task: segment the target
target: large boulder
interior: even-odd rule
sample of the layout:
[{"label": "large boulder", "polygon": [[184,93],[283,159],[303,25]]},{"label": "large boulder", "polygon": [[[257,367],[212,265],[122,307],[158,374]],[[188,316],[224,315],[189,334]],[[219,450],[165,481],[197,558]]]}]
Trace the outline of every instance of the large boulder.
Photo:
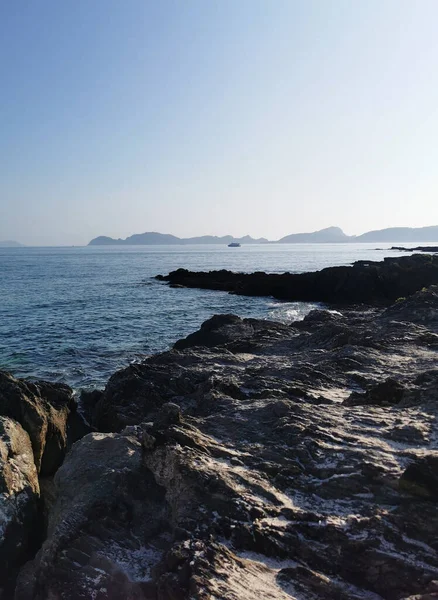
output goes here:
[{"label": "large boulder", "polygon": [[408,297],[401,297],[391,306],[382,313],[382,318],[388,318],[396,320],[411,322],[421,324],[425,324],[431,328],[436,329],[438,325],[438,285],[433,285],[425,287]]},{"label": "large boulder", "polygon": [[288,327],[280,323],[266,321],[262,321],[255,319],[243,319],[235,315],[229,314],[215,315],[203,323],[199,330],[176,342],[174,348],[180,350],[187,348],[199,346],[212,347],[229,344],[244,339],[252,338],[258,331],[268,332],[272,335],[283,334],[288,331]]},{"label": "large boulder", "polygon": [[53,474],[63,461],[68,445],[68,432],[71,427],[73,439],[79,437],[85,433],[84,429],[80,427],[80,419],[76,412],[76,403],[73,396],[73,391],[67,385],[50,383],[43,381],[31,382],[17,379],[7,372],[0,371],[0,414],[14,419],[19,422],[30,438],[33,450],[36,468],[42,476]]},{"label": "large boulder", "polygon": [[[121,431],[124,427],[137,424],[144,420],[152,420],[161,409],[163,404],[179,396],[189,397],[196,388],[195,383],[198,379],[195,373],[186,370],[183,365],[166,360],[166,354],[162,354],[159,359],[153,357],[142,364],[132,364],[113,375],[109,380],[104,391],[100,396],[91,413],[91,422],[95,429],[106,432]],[[188,373],[186,377],[181,377],[184,371]]]},{"label": "large boulder", "polygon": [[35,549],[35,545],[40,542],[40,534],[38,518],[39,486],[30,438],[18,422],[8,418],[0,417],[0,597],[9,597],[17,570]]},{"label": "large boulder", "polygon": [[71,600],[96,598],[141,600],[150,598],[150,569],[160,558],[169,544],[168,535],[170,519],[164,496],[166,492],[155,481],[149,470],[143,465],[141,444],[133,431],[124,434],[90,433],[73,446],[55,477],[57,496],[49,515],[48,536],[34,560],[23,569],[18,580],[15,599],[45,599]]}]

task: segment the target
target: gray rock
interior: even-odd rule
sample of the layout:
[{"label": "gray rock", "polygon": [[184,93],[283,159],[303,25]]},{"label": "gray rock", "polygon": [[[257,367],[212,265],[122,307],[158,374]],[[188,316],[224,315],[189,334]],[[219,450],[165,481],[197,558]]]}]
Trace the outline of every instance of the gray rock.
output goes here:
[{"label": "gray rock", "polygon": [[[318,316],[292,326],[228,317],[212,319],[200,334],[188,340],[185,348],[165,352],[114,374],[90,410],[94,426],[123,433],[93,433],[76,443],[55,476],[56,496],[47,491],[49,513],[47,538],[38,554],[20,573],[16,594],[17,600],[96,598],[103,600],[120,598],[170,600],[225,598],[244,600],[272,599],[395,600],[435,593],[431,587],[438,578],[438,515],[436,509],[436,449],[438,404],[436,400],[436,321],[418,321],[414,303],[409,306],[413,321],[396,319],[386,311],[350,309],[333,319]],[[343,403],[355,392],[362,398],[360,403]],[[438,308],[438,296],[432,292],[427,301]]]},{"label": "gray rock", "polygon": [[73,397],[73,392],[68,386],[61,384],[54,384],[42,381],[32,382],[17,379],[8,373],[0,371],[0,415],[8,416],[18,421],[29,435],[31,440],[35,462],[38,472],[45,476],[53,474],[63,461],[68,445],[68,431],[72,430],[72,441],[84,435],[87,430],[76,411],[76,404]]},{"label": "gray rock", "polygon": [[216,315],[204,322],[199,330],[180,340],[175,343],[174,348],[180,350],[196,346],[213,347],[250,337],[259,330],[266,331],[269,327],[270,331],[281,332],[287,331],[287,327],[279,323],[265,321],[261,322],[255,319],[243,319],[231,314],[226,314],[222,315]]},{"label": "gray rock", "polygon": [[18,568],[27,560],[34,549],[36,544],[40,542],[40,534],[38,518],[39,484],[30,439],[19,423],[9,418],[0,417],[0,597],[7,597],[12,593],[11,589]]},{"label": "gray rock", "polygon": [[140,442],[130,435],[92,433],[74,445],[55,477],[57,497],[49,516],[48,537],[33,561],[24,568],[18,580],[15,596],[16,600],[32,598],[44,599],[53,598],[69,600],[95,598],[113,598],[146,599],[152,597],[151,569],[159,561],[169,544],[169,517],[164,490],[155,481],[152,475],[142,463],[142,448]]},{"label": "gray rock", "polygon": [[405,298],[401,298],[399,302],[397,302],[390,307],[382,314],[382,318],[390,318],[396,320],[405,321],[429,325],[438,323],[438,310],[436,298],[438,293],[438,285],[431,285],[421,289],[416,293]]}]

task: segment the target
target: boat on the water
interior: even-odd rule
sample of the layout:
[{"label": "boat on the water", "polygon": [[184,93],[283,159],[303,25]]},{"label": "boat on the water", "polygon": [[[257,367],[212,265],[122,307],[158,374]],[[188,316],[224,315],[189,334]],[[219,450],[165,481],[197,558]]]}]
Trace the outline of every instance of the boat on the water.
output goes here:
[{"label": "boat on the water", "polygon": [[228,247],[241,247],[241,244],[236,242],[231,242],[233,243],[228,244]]}]

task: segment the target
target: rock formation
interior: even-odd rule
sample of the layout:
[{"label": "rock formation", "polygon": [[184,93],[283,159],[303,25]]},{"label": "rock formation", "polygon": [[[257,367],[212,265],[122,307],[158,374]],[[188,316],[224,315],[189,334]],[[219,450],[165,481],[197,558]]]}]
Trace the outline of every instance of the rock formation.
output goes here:
[{"label": "rock formation", "polygon": [[53,384],[45,381],[27,382],[14,378],[8,373],[0,371],[0,415],[8,416],[18,421],[29,435],[32,445],[37,471],[42,475],[52,475],[61,464],[66,452],[68,443],[68,429],[72,431],[73,441],[82,435],[76,431],[82,428],[81,419],[76,413],[76,404],[73,398],[73,391],[68,386],[61,384]]},{"label": "rock formation", "polygon": [[70,445],[90,430],[77,412],[72,390],[68,386],[41,381],[33,382],[18,380],[8,373],[0,371],[0,595],[2,599],[11,597],[16,574],[19,567],[35,553],[44,535],[45,517],[49,509],[51,478],[60,466]]},{"label": "rock formation", "polygon": [[388,304],[402,297],[406,297],[427,286],[438,283],[438,255],[413,255],[399,258],[385,258],[383,262],[357,261],[351,266],[326,268],[320,271],[295,274],[268,274],[261,272],[248,274],[242,273],[235,273],[225,270],[206,272],[191,272],[185,269],[179,269],[165,276],[159,275],[157,279],[179,286],[226,291],[241,295],[256,296],[271,296],[277,299],[291,301],[310,301],[337,304]]},{"label": "rock formation", "polygon": [[419,246],[412,248],[394,246],[390,249],[392,250],[396,250],[406,252],[424,252],[429,253],[438,252],[438,246]]},{"label": "rock formation", "polygon": [[86,413],[95,430],[75,443],[55,474],[47,503],[48,523],[45,538],[38,552],[20,571],[15,592],[16,600],[127,599],[131,600],[290,599],[374,600],[433,599],[438,591],[437,435],[438,391],[438,288],[431,286],[387,308],[376,307],[313,311],[302,321],[288,325],[227,315],[215,316],[171,350],[115,373],[102,392],[84,395]]},{"label": "rock formation", "polygon": [[39,483],[30,439],[19,423],[6,417],[0,417],[0,590],[4,586],[3,592],[8,595],[13,593],[13,585],[18,568],[26,561],[40,541],[41,532],[36,521],[38,517],[39,491]]}]

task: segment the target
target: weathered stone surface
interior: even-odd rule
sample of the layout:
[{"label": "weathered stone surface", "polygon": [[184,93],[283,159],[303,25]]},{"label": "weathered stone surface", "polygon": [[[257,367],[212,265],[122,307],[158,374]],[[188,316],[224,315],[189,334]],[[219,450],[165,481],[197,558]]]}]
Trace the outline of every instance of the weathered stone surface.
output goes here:
[{"label": "weathered stone surface", "polygon": [[[114,374],[96,404],[91,419],[96,428],[103,431],[121,431],[124,427],[155,418],[164,402],[174,401],[192,414],[211,411],[212,392],[242,400],[251,396],[297,399],[315,404],[350,398],[349,402],[363,404],[414,404],[420,400],[420,392],[436,398],[438,334],[438,322],[432,321],[428,327],[416,321],[415,298],[421,307],[426,294],[429,307],[438,306],[436,288],[417,293],[411,302],[413,308],[404,310],[406,321],[393,320],[391,310],[347,310],[342,314],[320,311],[312,312],[304,321],[287,325],[226,315],[216,316],[205,323],[200,330],[175,344],[176,350],[152,357],[143,363],[132,365]],[[408,322],[409,315],[415,322]]]},{"label": "weathered stone surface", "polygon": [[438,308],[436,300],[436,296],[438,292],[438,286],[434,285],[427,288],[422,289],[416,294],[400,300],[387,309],[382,315],[382,317],[400,321],[406,321],[419,324],[426,324],[429,326],[436,326],[438,322]]},{"label": "weathered stone surface", "polygon": [[[250,399],[231,402],[226,412],[219,410],[206,417],[184,417],[178,424],[131,427],[121,434],[91,434],[75,445],[57,475],[58,499],[50,517],[49,536],[33,563],[24,570],[16,591],[17,600],[32,598],[122,598],[171,600],[193,598],[278,599],[295,598],[396,599],[423,591],[438,575],[438,558],[433,547],[438,521],[433,503],[416,498],[414,505],[396,484],[402,467],[425,452],[432,452],[432,441],[395,450],[389,446],[385,430],[377,440],[375,436],[387,411],[375,406],[370,413],[362,408],[332,404],[316,415],[312,405],[290,402],[288,415],[278,417],[273,409],[279,401]],[[433,423],[424,417],[421,425],[433,428]],[[415,412],[404,418],[419,418]]]},{"label": "weathered stone surface", "polygon": [[53,474],[62,462],[68,445],[68,429],[72,428],[73,440],[85,434],[85,430],[79,426],[81,421],[76,412],[76,404],[73,398],[73,392],[68,386],[61,384],[54,384],[42,381],[32,382],[17,379],[8,373],[0,370],[0,415],[11,417],[20,423],[31,439],[35,463],[38,471],[43,475]]},{"label": "weathered stone surface", "polygon": [[37,474],[30,439],[19,423],[9,418],[0,417],[0,597],[5,598],[10,597],[11,590],[17,570],[30,555],[39,539],[41,532],[38,525],[38,513],[39,487]]},{"label": "weathered stone surface", "polygon": [[221,290],[243,295],[256,296],[272,296],[278,299],[292,301],[310,301],[342,304],[365,303],[390,303],[401,297],[406,297],[427,286],[438,284],[438,255],[413,254],[415,255],[396,258],[385,258],[382,262],[358,261],[349,267],[331,267],[315,272],[295,274],[269,274],[258,272],[249,274],[232,272],[225,270],[206,272],[192,272],[185,269],[178,269],[165,276],[160,275],[156,278],[174,285],[206,289]]},{"label": "weathered stone surface", "polygon": [[[90,434],[74,445],[55,477],[57,495],[49,514],[48,537],[35,559],[20,574],[16,600],[96,598],[100,600],[123,598],[147,600],[273,599],[392,600],[429,597],[438,578],[438,515],[436,507],[438,323],[417,318],[425,295],[429,306],[438,306],[437,291],[419,292],[404,309],[402,322],[391,310],[344,310],[342,314],[315,312],[302,322],[288,326],[227,316],[214,318],[172,350],[116,373],[90,410],[94,426],[120,432]],[[353,391],[367,401],[347,405]]]},{"label": "weathered stone surface", "polygon": [[159,561],[169,544],[169,520],[168,507],[164,499],[165,491],[157,484],[149,470],[143,465],[141,443],[133,435],[92,433],[74,445],[55,477],[57,497],[49,516],[48,537],[34,560],[23,569],[17,584],[15,599],[37,598],[41,600],[52,598],[69,600],[94,598],[135,599],[151,598],[150,569]]},{"label": "weathered stone surface", "polygon": [[[216,315],[202,324],[200,329],[187,337],[178,341],[174,345],[175,349],[181,350],[186,348],[198,346],[213,347],[252,337],[259,331],[265,332],[268,327],[268,322],[255,319],[242,319],[234,315],[227,314],[223,315]],[[272,335],[274,332],[283,333],[288,331],[288,327],[280,323],[273,322],[269,322],[269,330]]]}]

